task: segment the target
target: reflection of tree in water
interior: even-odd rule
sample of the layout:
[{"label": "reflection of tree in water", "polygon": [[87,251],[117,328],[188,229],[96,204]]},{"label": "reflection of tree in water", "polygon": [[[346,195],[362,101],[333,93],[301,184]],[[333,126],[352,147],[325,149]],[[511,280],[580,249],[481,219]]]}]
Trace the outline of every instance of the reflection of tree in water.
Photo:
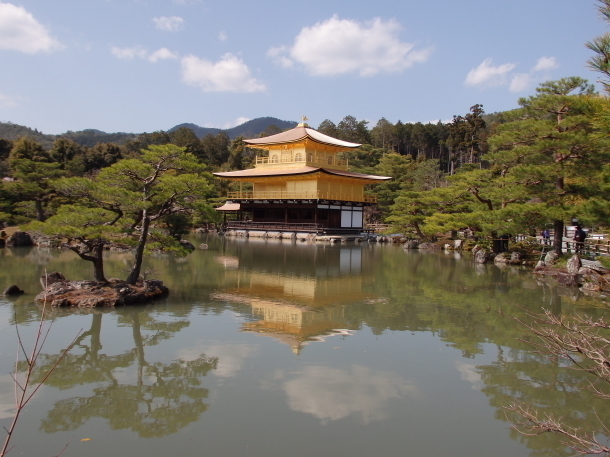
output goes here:
[{"label": "reflection of tree in water", "polygon": [[[204,400],[208,395],[208,389],[201,387],[201,378],[217,367],[218,359],[203,355],[192,361],[177,359],[167,363],[146,361],[145,347],[157,344],[188,325],[188,321],[158,322],[140,308],[129,312],[124,312],[120,319],[124,325],[131,324],[134,348],[121,354],[110,356],[102,353],[101,333],[102,313],[93,314],[90,329],[82,334],[77,341],[75,347],[63,360],[47,384],[62,389],[67,389],[79,385],[93,383],[102,384],[94,389],[92,396],[74,397],[58,401],[42,422],[41,429],[47,433],[74,430],[92,418],[98,417],[106,419],[112,429],[131,429],[143,437],[159,437],[174,433],[188,424],[197,420],[208,407]],[[44,355],[34,377],[41,379],[59,355]],[[149,335],[143,335],[143,329],[155,332]]]},{"label": "reflection of tree in water", "polygon": [[[603,400],[594,396],[586,387],[594,378],[588,374],[557,363],[545,355],[517,350],[509,350],[498,347],[498,357],[494,363],[476,367],[485,385],[482,390],[489,398],[490,405],[496,408],[496,419],[505,421],[522,419],[517,416],[512,417],[505,408],[513,403],[525,403],[561,418],[566,425],[585,429],[594,430],[602,424],[610,424],[610,413]],[[522,442],[533,450],[532,456],[559,457],[574,455],[574,451],[563,446],[560,437],[554,434],[524,435],[511,429],[511,437]]]},{"label": "reflection of tree in water", "polygon": [[[345,312],[345,319],[352,324],[346,328],[357,328],[365,323],[376,333],[380,334],[388,330],[399,331],[432,331],[450,346],[462,351],[463,356],[470,358],[485,351],[484,344],[494,344],[498,349],[497,361],[487,364],[472,365],[472,371],[479,375],[483,386],[481,390],[488,398],[498,420],[508,422],[506,408],[513,403],[526,403],[542,411],[563,417],[566,424],[593,430],[610,423],[610,411],[603,402],[583,388],[593,379],[586,374],[558,364],[541,355],[530,352],[531,348],[521,341],[528,331],[510,317],[526,321],[528,312],[539,312],[543,307],[558,315],[563,313],[584,312],[594,318],[607,315],[607,304],[583,295],[575,289],[567,289],[551,283],[541,286],[532,278],[531,271],[510,268],[500,269],[493,265],[486,265],[486,275],[479,276],[469,262],[453,262],[446,256],[396,252],[380,257],[373,288],[387,299],[370,304],[352,305]],[[536,457],[565,457],[575,453],[561,444],[559,437],[551,434],[524,436],[512,429],[510,437],[525,444]],[[410,262],[404,262],[404,255],[410,256]]]}]

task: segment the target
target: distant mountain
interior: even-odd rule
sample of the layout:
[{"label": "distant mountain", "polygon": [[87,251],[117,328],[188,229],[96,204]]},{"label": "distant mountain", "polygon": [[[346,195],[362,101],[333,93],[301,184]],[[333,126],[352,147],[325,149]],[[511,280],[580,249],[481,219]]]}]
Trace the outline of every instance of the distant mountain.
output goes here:
[{"label": "distant mountain", "polygon": [[[105,143],[109,142],[121,145],[125,144],[128,140],[137,138],[138,134],[121,132],[109,133],[94,129],[87,129],[79,131],[68,131],[59,135],[44,134],[36,129],[7,122],[0,122],[0,138],[11,140],[16,140],[24,136],[31,138],[39,142],[46,150],[51,149],[55,140],[59,138],[68,138],[86,147],[92,147],[99,143]],[[270,126],[275,125],[282,131],[296,126],[296,122],[285,121],[271,117],[263,117],[248,121],[238,126],[228,129],[211,128],[201,127],[191,123],[186,123],[174,126],[168,132],[184,127],[192,129],[200,139],[208,134],[216,135],[224,131],[232,139],[242,136],[248,138],[256,137],[267,130]]]},{"label": "distant mountain", "polygon": [[189,123],[184,123],[175,126],[168,130],[168,132],[172,132],[181,128],[187,128],[192,129],[199,138],[203,137],[209,134],[215,135],[223,131],[223,129],[215,128],[201,127],[195,124]]},{"label": "distant mountain", "polygon": [[36,129],[32,129],[28,127],[8,122],[0,122],[0,138],[11,140],[16,140],[22,137],[26,136],[38,142],[46,149],[50,149],[57,136],[53,135],[46,135]]},{"label": "distant mountain", "polygon": [[246,122],[238,126],[225,130],[229,137],[233,139],[239,136],[250,138],[257,136],[265,131],[269,127],[273,125],[277,126],[282,131],[296,127],[297,123],[292,121],[286,121],[271,117],[264,117],[258,118]]},{"label": "distant mountain", "polygon": [[88,129],[80,131],[69,131],[56,137],[61,137],[68,138],[83,146],[92,147],[99,143],[114,143],[120,145],[125,144],[128,140],[137,138],[137,134],[120,132],[114,133],[108,133],[94,129]]},{"label": "distant mountain", "polygon": [[60,135],[44,134],[36,129],[8,122],[6,123],[0,122],[0,138],[11,140],[16,140],[22,137],[26,136],[38,142],[47,150],[52,148],[54,141],[60,138],[68,138],[86,147],[92,147],[99,143],[104,143],[111,142],[120,145],[125,144],[127,140],[136,138],[137,134],[120,132],[116,133],[108,133],[94,129],[88,129],[80,131],[68,131]]},{"label": "distant mountain", "polygon": [[224,132],[228,135],[230,139],[234,139],[240,136],[251,138],[259,135],[272,125],[276,125],[281,131],[293,128],[298,124],[296,122],[286,121],[271,117],[261,117],[246,122],[238,126],[229,129],[209,128],[197,126],[197,125],[188,123],[180,124],[168,130],[170,132],[178,129],[184,127],[192,129],[196,134],[200,138],[208,134],[211,134],[215,135],[219,133]]}]

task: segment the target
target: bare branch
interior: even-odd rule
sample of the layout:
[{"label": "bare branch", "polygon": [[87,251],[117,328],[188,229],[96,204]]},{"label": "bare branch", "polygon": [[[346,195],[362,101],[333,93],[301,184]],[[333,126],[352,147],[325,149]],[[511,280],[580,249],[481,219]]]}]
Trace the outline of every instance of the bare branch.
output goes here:
[{"label": "bare branch", "polygon": [[606,454],[610,453],[610,447],[599,442],[594,433],[585,431],[579,428],[565,426],[562,421],[562,417],[555,417],[550,414],[541,414],[529,406],[521,404],[511,404],[506,410],[515,412],[525,420],[514,422],[512,425],[515,430],[526,436],[536,436],[545,433],[553,433],[558,434],[564,438],[561,442],[566,446],[571,448],[580,454],[588,454],[593,455]]},{"label": "bare branch", "polygon": [[[562,359],[573,363],[573,368],[595,376],[595,380],[589,382],[588,389],[601,399],[610,399],[610,395],[596,384],[610,385],[610,340],[604,333],[610,326],[603,318],[595,319],[587,315],[576,315],[569,318],[555,315],[548,309],[542,314],[527,313],[533,322],[527,323],[518,318],[513,318],[527,329],[537,338],[523,341],[535,348],[538,353],[557,359]],[[601,443],[598,439],[599,432],[566,426],[562,418],[546,413],[542,414],[528,405],[516,403],[506,408],[524,419],[513,423],[513,428],[524,435],[533,436],[549,432],[557,434],[564,438],[563,444],[571,448],[580,454],[610,454],[610,447]],[[600,419],[600,424],[605,436],[610,436],[610,432]]]}]

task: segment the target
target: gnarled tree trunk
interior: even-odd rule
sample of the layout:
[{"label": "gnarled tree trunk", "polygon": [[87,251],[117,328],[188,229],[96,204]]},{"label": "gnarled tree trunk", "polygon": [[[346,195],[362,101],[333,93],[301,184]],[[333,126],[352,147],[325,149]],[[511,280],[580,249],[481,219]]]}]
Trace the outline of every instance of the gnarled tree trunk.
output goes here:
[{"label": "gnarled tree trunk", "polygon": [[148,211],[144,209],[142,217],[142,225],[141,232],[136,249],[134,263],[131,270],[126,282],[133,285],[135,284],[139,278],[144,255],[144,251],[147,240],[150,224],[150,217],[147,212]]}]

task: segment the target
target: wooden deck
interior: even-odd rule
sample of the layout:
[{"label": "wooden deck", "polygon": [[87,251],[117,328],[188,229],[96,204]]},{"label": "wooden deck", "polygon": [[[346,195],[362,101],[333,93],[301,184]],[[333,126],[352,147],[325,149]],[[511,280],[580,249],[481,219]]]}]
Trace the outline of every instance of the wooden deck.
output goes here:
[{"label": "wooden deck", "polygon": [[285,223],[263,222],[253,222],[231,221],[226,224],[226,230],[245,230],[249,231],[254,230],[258,231],[281,232],[291,232],[321,234],[334,234],[338,235],[345,234],[354,234],[368,231],[362,228],[335,228],[325,227],[321,224],[313,223]]},{"label": "wooden deck", "polygon": [[329,192],[324,192],[316,190],[312,191],[302,190],[304,191],[236,191],[228,192],[227,199],[232,201],[247,200],[319,200],[340,201],[369,203],[377,203],[377,196],[373,195],[353,193]]}]

